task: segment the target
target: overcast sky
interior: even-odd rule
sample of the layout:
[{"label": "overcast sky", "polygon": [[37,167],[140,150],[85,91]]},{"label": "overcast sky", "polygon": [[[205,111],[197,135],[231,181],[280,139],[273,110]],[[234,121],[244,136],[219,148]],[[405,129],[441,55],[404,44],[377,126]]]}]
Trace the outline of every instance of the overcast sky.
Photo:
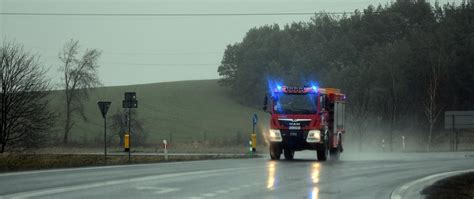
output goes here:
[{"label": "overcast sky", "polygon": [[[60,81],[58,53],[65,42],[72,38],[79,40],[83,48],[97,48],[103,52],[100,62],[99,75],[104,85],[109,86],[185,80],[208,79],[219,79],[217,68],[221,60],[226,45],[241,41],[247,31],[252,27],[277,23],[282,25],[296,21],[308,21],[311,16],[223,16],[151,17],[55,16],[12,16],[0,15],[0,37],[4,41],[15,41],[22,44],[29,50],[40,55],[45,66],[50,67],[49,75],[56,82]],[[152,0],[0,0],[0,12],[70,13],[229,13],[312,12],[326,11],[331,12],[351,11],[365,8],[369,5],[387,4],[388,0]]]}]

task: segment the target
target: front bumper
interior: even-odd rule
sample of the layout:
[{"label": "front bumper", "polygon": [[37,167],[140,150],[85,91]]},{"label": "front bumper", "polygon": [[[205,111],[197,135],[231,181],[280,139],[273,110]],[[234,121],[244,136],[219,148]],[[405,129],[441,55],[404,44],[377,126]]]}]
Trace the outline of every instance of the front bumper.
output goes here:
[{"label": "front bumper", "polygon": [[276,144],[279,143],[283,149],[289,149],[297,151],[302,150],[316,150],[320,149],[325,146],[323,145],[324,141],[323,136],[320,136],[318,140],[310,139],[308,143],[308,137],[309,131],[305,130],[280,130],[281,138],[281,142],[271,142]]}]

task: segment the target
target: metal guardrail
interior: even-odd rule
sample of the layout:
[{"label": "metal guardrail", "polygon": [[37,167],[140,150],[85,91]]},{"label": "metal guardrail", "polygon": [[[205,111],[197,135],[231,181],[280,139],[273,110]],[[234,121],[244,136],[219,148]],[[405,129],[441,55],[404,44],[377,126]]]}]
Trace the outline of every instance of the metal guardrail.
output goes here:
[{"label": "metal guardrail", "polygon": [[453,131],[450,137],[450,146],[451,150],[456,151],[458,150],[460,132],[461,134],[463,129],[474,129],[474,111],[446,111],[445,114],[445,129],[449,129]]}]

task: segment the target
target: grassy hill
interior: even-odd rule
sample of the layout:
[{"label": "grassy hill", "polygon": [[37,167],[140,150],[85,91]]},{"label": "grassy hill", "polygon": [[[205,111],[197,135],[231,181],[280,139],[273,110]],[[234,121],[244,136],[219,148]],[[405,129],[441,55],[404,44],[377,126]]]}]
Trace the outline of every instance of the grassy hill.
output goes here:
[{"label": "grassy hill", "polygon": [[[247,135],[252,131],[251,120],[252,113],[257,112],[262,118],[264,113],[255,109],[241,105],[232,99],[228,89],[220,87],[215,80],[199,80],[197,81],[185,81],[123,86],[97,88],[91,90],[89,98],[85,105],[87,121],[83,121],[80,116],[75,116],[76,125],[73,127],[71,137],[74,142],[85,143],[101,143],[103,139],[103,121],[96,102],[102,100],[113,102],[109,111],[109,116],[121,110],[124,92],[136,92],[138,101],[137,115],[143,122],[147,137],[147,143],[154,144],[161,143],[162,139],[170,139],[170,133],[174,142],[203,141],[205,136],[208,141],[223,141],[236,140],[239,133],[243,140],[247,140]],[[54,91],[52,103],[54,110],[61,114],[64,114],[63,103],[63,94],[59,91]],[[55,137],[58,141],[62,139],[62,116],[55,129]]]}]

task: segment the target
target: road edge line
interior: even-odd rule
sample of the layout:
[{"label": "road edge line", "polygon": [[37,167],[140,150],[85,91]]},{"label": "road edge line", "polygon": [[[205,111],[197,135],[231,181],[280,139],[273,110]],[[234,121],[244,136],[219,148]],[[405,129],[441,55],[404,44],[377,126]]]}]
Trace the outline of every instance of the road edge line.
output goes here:
[{"label": "road edge line", "polygon": [[189,162],[203,162],[221,160],[223,159],[208,159],[206,160],[201,160],[179,161],[162,162],[146,163],[127,164],[115,165],[110,165],[92,166],[78,167],[62,168],[48,169],[44,169],[25,171],[14,171],[10,172],[0,173],[0,177],[23,175],[37,174],[48,173],[60,172],[69,171],[93,170],[97,169],[97,170],[101,169],[116,168],[131,167],[152,166],[156,164],[181,164]]},{"label": "road edge line", "polygon": [[202,170],[185,172],[177,173],[170,173],[154,175],[141,177],[137,177],[125,179],[119,179],[88,183],[74,185],[70,185],[62,187],[58,187],[48,188],[36,190],[14,193],[6,195],[0,195],[0,199],[18,199],[35,198],[47,195],[76,191],[84,190],[88,189],[122,184],[129,183],[136,183],[154,180],[193,175],[197,175],[221,173],[227,171],[244,170],[258,168],[262,168],[259,166],[254,167],[246,167],[230,168],[220,169]]}]

